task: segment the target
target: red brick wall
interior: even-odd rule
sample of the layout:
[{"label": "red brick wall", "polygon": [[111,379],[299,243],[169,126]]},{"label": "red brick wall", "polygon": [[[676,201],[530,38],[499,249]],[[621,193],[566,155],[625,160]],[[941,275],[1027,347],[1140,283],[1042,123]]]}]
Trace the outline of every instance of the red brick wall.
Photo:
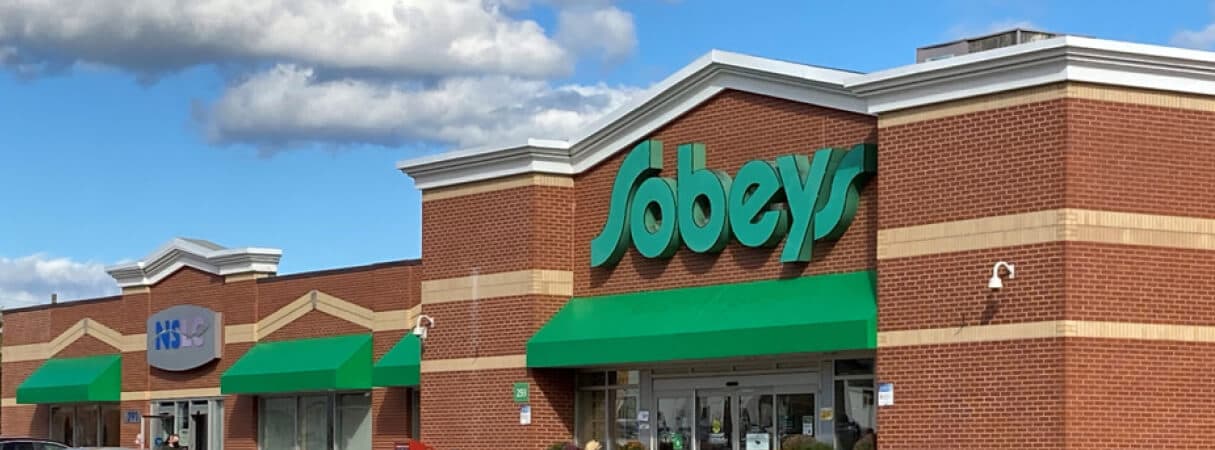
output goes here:
[{"label": "red brick wall", "polygon": [[[882,260],[878,262],[878,323],[880,331],[910,330],[1057,320],[1064,318],[1064,243],[1045,243],[1033,245]],[[1007,289],[995,292],[988,289],[987,283],[992,264],[999,260],[1016,261],[1017,278],[1006,282]]]},{"label": "red brick wall", "polygon": [[[859,270],[874,267],[877,214],[876,178],[863,190],[856,217],[850,228],[837,242],[816,242],[812,261],[808,264],[780,264],[780,249],[751,249],[732,242],[721,254],[697,254],[682,248],[669,260],[645,259],[630,249],[614,269],[590,268],[589,243],[601,230],[607,215],[612,182],[631,145],[576,178],[577,208],[575,275],[575,295],[581,296],[660,289]],[[787,154],[810,154],[815,150],[829,146],[849,147],[859,143],[876,141],[875,118],[736,91],[725,91],[648,136],[664,143],[662,176],[675,177],[677,145],[697,141],[706,145],[706,167],[723,170],[732,175],[748,160],[768,159]]]},{"label": "red brick wall", "polygon": [[[1034,103],[880,128],[878,132],[878,228],[884,229],[1027,212],[1063,207],[1066,140],[1064,100]],[[895,384],[895,406],[878,409],[878,435],[883,449],[1056,448],[1063,447],[1063,343],[1062,339],[1005,341],[968,344],[878,348],[877,379]],[[960,327],[1062,319],[1064,310],[1064,247],[1060,242],[1035,245],[881,260],[878,264],[878,331]],[[1004,259],[1017,264],[1017,279],[1008,281],[1006,289],[993,293],[986,288],[993,263]]]},{"label": "red brick wall", "polygon": [[894,384],[895,405],[878,409],[878,435],[881,450],[966,449],[1063,449],[1064,407],[1064,361],[1065,343],[1061,338],[963,344],[884,348],[878,351],[877,378]]},{"label": "red brick wall", "polygon": [[431,330],[426,342],[425,359],[465,358],[481,356],[514,355],[525,353],[525,342],[569,299],[562,297],[536,296],[516,296],[479,300],[432,304],[424,306],[425,313],[446,326],[436,326]]},{"label": "red brick wall", "polygon": [[383,389],[378,388],[372,391],[372,449],[391,449],[396,443],[407,442],[413,437],[410,433],[412,420],[410,413],[412,406],[411,389],[396,387]]},{"label": "red brick wall", "polygon": [[[563,370],[530,370],[522,368],[465,372],[427,373],[422,378],[421,400],[422,440],[438,449],[465,449],[494,448],[528,450],[541,450],[556,442],[567,441],[573,438],[573,417],[574,376],[572,372]],[[519,425],[520,404],[514,404],[511,389],[513,382],[530,382],[530,405],[532,409],[532,425]]]},{"label": "red brick wall", "polygon": [[1080,208],[1195,217],[1215,218],[1215,202],[1211,201],[1212,178],[1215,173],[1215,152],[1211,152],[1211,142],[1215,141],[1215,112],[1207,112],[1088,100],[1070,99],[1066,104],[1067,124],[1067,206]]},{"label": "red brick wall", "polygon": [[1073,449],[1215,449],[1215,410],[1206,406],[1215,400],[1215,391],[1210,382],[1211,367],[1215,367],[1215,344],[1111,339],[1069,339],[1065,342],[1066,354],[1065,366],[1066,380],[1065,387],[1067,447]]},{"label": "red brick wall", "polygon": [[422,251],[425,256],[424,278],[428,280],[470,276],[474,267],[484,274],[530,269],[568,270],[574,249],[570,240],[573,223],[574,203],[572,189],[562,187],[530,186],[427,201],[423,203],[423,231]]},{"label": "red brick wall", "polygon": [[1059,208],[1064,205],[1064,157],[1067,143],[1064,99],[1022,105],[881,128],[879,134],[878,172],[880,177],[878,226],[882,229]]},{"label": "red brick wall", "polygon": [[[1196,217],[1215,217],[1208,190],[1215,175],[1215,155],[1208,150],[1215,113],[1070,99],[1035,103],[885,128],[879,131],[879,226],[883,229],[1066,207]],[[1068,338],[950,345],[883,348],[878,350],[878,378],[895,383],[896,406],[879,409],[881,448],[1211,448],[1215,439],[1215,417],[1194,406],[1215,394],[1204,387],[1211,344],[1115,339]],[[1062,319],[1190,325],[1215,325],[1209,269],[1215,261],[1215,252],[1158,247],[1071,242],[1051,243],[879,261],[879,330],[888,331]],[[992,264],[999,259],[1017,263],[1017,278],[996,294],[984,288]]]}]

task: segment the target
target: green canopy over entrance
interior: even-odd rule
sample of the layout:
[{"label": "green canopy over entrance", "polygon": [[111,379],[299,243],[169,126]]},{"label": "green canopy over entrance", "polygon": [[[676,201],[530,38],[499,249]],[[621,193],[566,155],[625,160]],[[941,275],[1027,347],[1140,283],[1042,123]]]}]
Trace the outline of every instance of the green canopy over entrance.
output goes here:
[{"label": "green canopy over entrance", "polygon": [[45,362],[37,369],[17,388],[16,403],[27,404],[75,403],[82,402],[120,402],[121,386],[121,355],[100,355],[75,358],[53,358]]},{"label": "green canopy over entrance", "polygon": [[876,315],[875,274],[872,270],[848,273],[581,298],[573,298],[527,343],[527,366],[532,367],[569,367],[737,357],[876,348]]},{"label": "green canopy over entrance", "polygon": [[339,390],[358,390],[371,388],[372,357],[372,338],[370,334],[358,334],[341,336],[258,343],[227,370],[221,377],[221,393],[226,394],[255,394]]},{"label": "green canopy over entrance", "polygon": [[406,335],[375,364],[373,371],[373,385],[382,387],[401,386],[418,386],[420,381],[421,340],[415,335],[411,333]]}]

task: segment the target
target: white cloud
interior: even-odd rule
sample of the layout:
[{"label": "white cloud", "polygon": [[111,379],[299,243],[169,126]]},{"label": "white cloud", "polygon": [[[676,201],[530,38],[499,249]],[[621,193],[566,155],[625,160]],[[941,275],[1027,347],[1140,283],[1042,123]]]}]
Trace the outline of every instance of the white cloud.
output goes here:
[{"label": "white cloud", "polygon": [[1170,41],[1173,45],[1190,48],[1201,49],[1211,49],[1215,44],[1215,24],[1210,24],[1199,30],[1183,30],[1179,31],[1173,35]]},{"label": "white cloud", "polygon": [[[636,88],[554,83],[570,74],[580,57],[597,57],[614,63],[632,54],[638,44],[632,15],[607,0],[0,0],[0,67],[27,77],[56,71],[121,70],[149,81],[190,66],[223,66],[228,85],[217,98],[195,101],[195,117],[206,138],[217,144],[248,144],[267,150],[319,145],[374,144],[393,146],[463,146],[491,144],[528,137],[563,138],[622,103]],[[556,9],[556,31],[550,34],[535,22],[517,16],[535,6]]]},{"label": "white cloud", "polygon": [[578,7],[563,9],[559,14],[557,40],[564,46],[578,52],[589,51],[599,51],[606,60],[618,60],[631,54],[637,45],[632,14],[610,5],[596,8]]},{"label": "white cloud", "polygon": [[61,300],[83,299],[118,294],[119,290],[114,280],[105,272],[103,264],[92,262],[80,262],[65,258],[50,257],[44,254],[36,254],[27,256],[14,258],[0,257],[0,307],[10,308],[49,303],[51,293],[57,293]]},{"label": "white cloud", "polygon": [[209,138],[217,143],[251,143],[266,150],[312,143],[334,144],[371,143],[386,145],[405,145],[418,142],[452,144],[463,147],[512,142],[531,137],[565,138],[608,111],[619,107],[636,89],[603,85],[552,85],[546,81],[521,79],[504,76],[450,77],[431,85],[416,83],[386,83],[348,78],[333,80],[319,79],[311,69],[288,65],[280,65],[232,87],[213,103],[202,107],[198,113]]},{"label": "white cloud", "polygon": [[515,19],[500,11],[501,2],[475,0],[8,0],[0,2],[0,45],[18,49],[17,56],[9,55],[9,62],[66,66],[79,62],[102,63],[150,76],[195,65],[218,63],[251,63],[269,60],[298,63],[320,68],[408,75],[437,75],[495,73],[528,76],[545,76],[568,73],[573,58],[533,21]]}]

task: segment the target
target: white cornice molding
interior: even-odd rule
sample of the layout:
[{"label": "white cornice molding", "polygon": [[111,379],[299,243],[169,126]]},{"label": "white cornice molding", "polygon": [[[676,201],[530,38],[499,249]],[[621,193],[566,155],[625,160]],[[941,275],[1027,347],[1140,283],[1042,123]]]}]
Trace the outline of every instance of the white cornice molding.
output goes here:
[{"label": "white cornice molding", "polygon": [[1202,51],[1071,36],[1063,36],[1046,40],[872,73],[853,80],[845,86],[868,102],[868,111],[873,114],[1064,81],[1083,82],[1202,95],[1215,95],[1215,53]]},{"label": "white cornice molding", "polygon": [[222,247],[206,241],[178,238],[174,238],[140,261],[107,267],[106,271],[115,279],[121,288],[151,286],[183,267],[190,267],[213,274],[224,276],[248,273],[276,273],[282,253],[280,249],[250,247],[231,249]]},{"label": "white cornice molding", "polygon": [[844,89],[844,82],[860,74],[713,50],[588,127],[588,131],[569,140],[533,140],[515,145],[453,151],[399,162],[396,167],[414,178],[417,188],[424,190],[525,173],[541,173],[568,175],[579,173],[600,162],[625,145],[648,134],[724,90],[732,89],[865,114],[867,105]]},{"label": "white cornice molding", "polygon": [[1201,95],[1215,95],[1215,52],[1069,36],[1060,37],[935,61],[913,64],[868,74],[853,73],[714,50],[706,54],[569,140],[553,141],[531,140],[519,145],[458,151],[398,162],[397,168],[414,178],[417,188],[424,190],[525,173],[580,174],[724,90],[733,89],[847,111],[873,115],[903,109],[1060,82],[1073,81]]}]

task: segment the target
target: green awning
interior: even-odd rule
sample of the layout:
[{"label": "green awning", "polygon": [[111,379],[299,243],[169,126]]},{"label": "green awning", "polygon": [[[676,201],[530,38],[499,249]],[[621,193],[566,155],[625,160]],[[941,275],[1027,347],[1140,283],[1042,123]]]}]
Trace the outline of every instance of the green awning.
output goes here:
[{"label": "green awning", "polygon": [[376,363],[373,370],[373,385],[386,387],[395,386],[418,386],[420,378],[421,340],[415,335],[408,333]]},{"label": "green awning", "polygon": [[575,367],[614,364],[738,357],[876,348],[876,315],[875,274],[872,270],[848,273],[572,299],[527,342],[527,363],[528,367]]},{"label": "green awning", "polygon": [[233,364],[221,377],[221,393],[226,394],[256,394],[340,390],[371,389],[372,339],[371,334],[358,334],[341,336],[258,343]]},{"label": "green awning", "polygon": [[121,355],[114,354],[74,358],[54,358],[46,361],[18,386],[16,396],[17,403],[32,404],[93,402],[120,402],[121,384]]}]

